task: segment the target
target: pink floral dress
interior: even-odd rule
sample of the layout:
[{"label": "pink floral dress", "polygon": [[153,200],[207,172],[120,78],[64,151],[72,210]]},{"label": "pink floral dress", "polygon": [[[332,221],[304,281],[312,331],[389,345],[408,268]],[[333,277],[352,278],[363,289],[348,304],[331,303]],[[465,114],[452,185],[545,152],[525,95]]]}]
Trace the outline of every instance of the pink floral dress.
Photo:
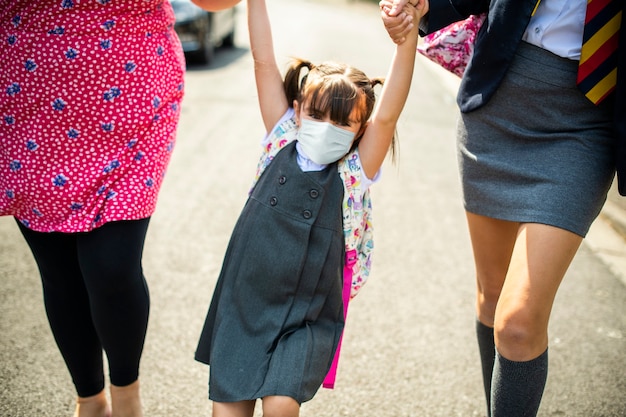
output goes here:
[{"label": "pink floral dress", "polygon": [[439,30],[426,35],[418,46],[418,52],[457,76],[462,77],[474,51],[474,44],[477,36],[486,18],[486,13],[478,15],[470,15],[467,19],[455,22]]},{"label": "pink floral dress", "polygon": [[179,41],[173,29],[174,15],[168,0],[0,0],[0,215],[13,215],[26,226],[36,231],[81,232],[88,231],[110,221],[146,218],[154,212],[158,194],[173,147],[183,92],[184,58]]}]

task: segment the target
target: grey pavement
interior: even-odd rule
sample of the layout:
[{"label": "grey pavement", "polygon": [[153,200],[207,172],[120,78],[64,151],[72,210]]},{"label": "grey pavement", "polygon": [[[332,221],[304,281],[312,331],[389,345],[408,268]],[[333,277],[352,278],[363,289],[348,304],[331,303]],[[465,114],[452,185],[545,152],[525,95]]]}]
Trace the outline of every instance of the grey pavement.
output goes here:
[{"label": "grey pavement", "polygon": [[[315,398],[302,406],[302,416],[424,417],[485,416],[479,360],[474,333],[474,270],[460,194],[454,139],[457,110],[454,100],[455,80],[419,56],[409,100],[398,127],[400,143],[398,163],[385,162],[383,179],[373,187],[376,250],[372,276],[350,307],[335,390],[321,389]],[[243,7],[235,50],[220,50],[211,67],[189,67],[178,141],[148,235],[143,264],[151,292],[151,316],[141,370],[145,417],[211,416],[207,392],[208,367],[193,361],[193,354],[230,233],[243,204],[255,170],[263,128],[258,110]],[[555,302],[550,328],[550,372],[539,416],[618,417],[626,416],[626,279],[626,239],[617,230],[626,217],[624,203],[613,192],[568,272]],[[75,393],[46,321],[36,266],[12,219],[0,217],[0,417],[71,417]],[[273,0],[269,2],[278,61],[284,64],[289,56],[303,56],[314,61],[333,59],[350,62],[372,76],[384,76],[393,48],[379,20],[375,4],[349,1]]]}]

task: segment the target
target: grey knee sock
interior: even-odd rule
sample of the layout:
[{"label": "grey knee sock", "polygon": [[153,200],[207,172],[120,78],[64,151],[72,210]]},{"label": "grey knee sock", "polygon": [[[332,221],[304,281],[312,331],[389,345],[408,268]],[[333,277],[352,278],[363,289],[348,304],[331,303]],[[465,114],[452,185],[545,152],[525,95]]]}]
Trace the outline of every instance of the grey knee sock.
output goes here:
[{"label": "grey knee sock", "polygon": [[494,329],[485,325],[477,319],[476,322],[476,331],[482,369],[483,381],[487,405],[488,415],[489,417],[490,407],[492,375],[496,353],[494,339]]},{"label": "grey knee sock", "polygon": [[491,404],[491,417],[533,417],[537,415],[546,382],[548,370],[548,349],[538,357],[530,361],[516,362],[508,360],[497,353],[493,374]]}]

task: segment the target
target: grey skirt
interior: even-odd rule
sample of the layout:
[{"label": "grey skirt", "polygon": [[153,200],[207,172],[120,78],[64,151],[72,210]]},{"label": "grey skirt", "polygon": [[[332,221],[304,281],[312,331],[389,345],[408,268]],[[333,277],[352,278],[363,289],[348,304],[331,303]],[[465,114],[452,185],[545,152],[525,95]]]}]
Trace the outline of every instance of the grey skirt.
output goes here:
[{"label": "grey skirt", "polygon": [[508,72],[497,92],[486,105],[474,111],[461,114],[458,126],[458,155],[465,208],[468,212],[499,219],[518,222],[547,224],[567,230],[584,237],[603,205],[615,173],[614,148],[616,142],[612,122],[612,108],[609,104],[594,107],[576,87],[577,62],[559,57],[538,47],[522,42]]}]

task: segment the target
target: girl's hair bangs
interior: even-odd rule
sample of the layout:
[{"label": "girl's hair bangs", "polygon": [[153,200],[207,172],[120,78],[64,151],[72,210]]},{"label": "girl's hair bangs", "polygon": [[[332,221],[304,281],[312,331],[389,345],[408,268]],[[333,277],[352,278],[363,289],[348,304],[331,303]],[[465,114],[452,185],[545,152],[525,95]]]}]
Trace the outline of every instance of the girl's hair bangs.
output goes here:
[{"label": "girl's hair bangs", "polygon": [[[363,116],[365,109],[361,109],[364,98],[363,92],[349,80],[339,74],[331,76],[319,77],[309,77],[302,93],[303,103],[307,105],[310,112],[319,116],[323,117],[328,114],[331,120],[336,123],[347,125],[351,122],[355,122],[364,123]],[[358,120],[351,119],[355,107],[357,111]]]}]

